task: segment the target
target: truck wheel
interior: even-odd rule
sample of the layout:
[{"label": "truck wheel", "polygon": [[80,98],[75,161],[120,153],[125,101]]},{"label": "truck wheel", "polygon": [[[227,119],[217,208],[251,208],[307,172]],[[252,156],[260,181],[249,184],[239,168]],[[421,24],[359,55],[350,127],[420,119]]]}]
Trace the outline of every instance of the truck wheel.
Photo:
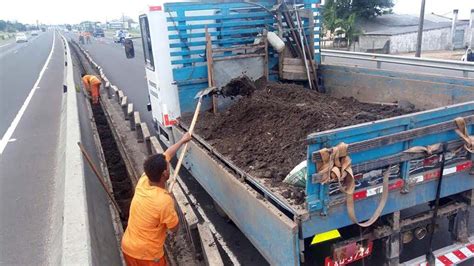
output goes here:
[{"label": "truck wheel", "polygon": [[230,220],[228,216],[223,209],[219,206],[217,202],[213,200],[213,204],[216,211],[217,211],[218,215],[225,219],[229,221]]}]

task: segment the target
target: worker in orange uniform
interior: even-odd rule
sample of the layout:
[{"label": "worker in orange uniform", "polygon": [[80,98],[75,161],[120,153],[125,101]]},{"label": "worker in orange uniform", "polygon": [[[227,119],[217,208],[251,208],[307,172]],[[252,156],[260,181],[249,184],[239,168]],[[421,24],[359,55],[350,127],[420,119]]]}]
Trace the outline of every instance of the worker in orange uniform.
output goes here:
[{"label": "worker in orange uniform", "polygon": [[100,95],[99,90],[100,90],[101,82],[99,78],[93,75],[89,75],[83,74],[82,77],[82,81],[86,89],[90,94],[92,99],[92,103],[94,104],[98,104]]},{"label": "worker in orange uniform", "polygon": [[151,155],[144,163],[144,173],[138,181],[133,198],[131,203],[128,224],[122,240],[122,249],[127,266],[145,266],[149,265],[160,266],[166,266],[167,264],[164,252],[164,246],[167,229],[175,233],[178,229],[178,217],[174,205],[174,197],[165,190],[165,185],[170,175],[170,159],[174,157],[177,151],[182,145],[191,140],[190,134],[186,133],[178,142],[171,146],[162,154]]}]

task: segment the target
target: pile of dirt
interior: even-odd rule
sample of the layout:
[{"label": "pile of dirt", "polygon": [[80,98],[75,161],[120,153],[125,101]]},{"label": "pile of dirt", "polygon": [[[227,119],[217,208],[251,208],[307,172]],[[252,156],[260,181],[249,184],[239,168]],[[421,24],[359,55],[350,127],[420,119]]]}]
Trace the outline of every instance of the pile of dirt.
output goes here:
[{"label": "pile of dirt", "polygon": [[[306,159],[306,139],[309,134],[322,131],[401,115],[410,111],[400,109],[395,106],[362,103],[352,98],[338,99],[306,89],[298,85],[291,84],[270,83],[256,89],[252,95],[241,98],[229,109],[216,115],[207,112],[202,114],[196,126],[196,132],[214,147],[238,166],[242,168],[255,177],[271,179],[269,183],[275,187],[287,186],[281,182],[290,171],[302,161]],[[296,204],[304,202],[304,194],[301,189],[288,187],[282,196],[293,199]],[[191,117],[183,117],[183,122],[188,125]]]}]

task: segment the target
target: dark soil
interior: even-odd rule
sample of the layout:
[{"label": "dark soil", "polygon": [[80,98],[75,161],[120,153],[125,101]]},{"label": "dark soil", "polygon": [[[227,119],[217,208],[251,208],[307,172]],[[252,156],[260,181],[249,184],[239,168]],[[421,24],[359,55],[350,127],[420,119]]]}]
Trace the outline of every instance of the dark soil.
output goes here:
[{"label": "dark soil", "polygon": [[[304,201],[304,190],[287,186],[281,182],[290,171],[302,161],[306,159],[306,139],[309,134],[323,131],[400,115],[411,112],[392,106],[362,103],[352,98],[338,99],[306,89],[298,85],[288,84],[270,83],[259,87],[252,95],[243,97],[226,111],[214,115],[208,112],[201,114],[196,126],[196,132],[220,152],[237,165],[255,177],[269,179],[271,185],[275,187],[289,187],[281,194],[286,198],[292,199],[298,204]],[[190,117],[183,117],[184,123],[189,124]]]},{"label": "dark soil", "polygon": [[230,81],[227,85],[222,88],[222,95],[229,97],[238,96],[238,95],[245,96],[251,95],[256,89],[256,86],[253,81],[251,81],[247,76],[243,76],[241,77],[235,78]]},{"label": "dark soil", "polygon": [[125,229],[127,225],[131,200],[133,196],[133,187],[127,172],[125,164],[119,152],[114,138],[104,113],[100,105],[91,105],[95,121],[105,158],[106,161],[113,190],[113,195],[122,212],[121,220],[123,228]]}]

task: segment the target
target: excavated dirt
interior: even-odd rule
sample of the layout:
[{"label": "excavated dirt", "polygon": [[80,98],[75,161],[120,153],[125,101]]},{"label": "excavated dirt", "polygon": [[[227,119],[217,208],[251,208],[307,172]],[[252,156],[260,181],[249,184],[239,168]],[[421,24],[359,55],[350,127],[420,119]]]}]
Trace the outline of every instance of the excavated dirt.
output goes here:
[{"label": "excavated dirt", "polygon": [[[280,192],[286,198],[291,198],[295,204],[301,204],[304,200],[304,190],[289,186],[281,182],[290,171],[306,158],[306,137],[311,133],[402,115],[414,111],[400,109],[395,106],[362,103],[352,98],[338,99],[306,89],[298,85],[292,84],[269,83],[265,85],[259,85],[252,95],[243,97],[226,111],[215,115],[209,112],[202,113],[196,126],[196,132],[221,153],[250,174],[256,177],[265,178],[272,187],[283,188]],[[183,122],[189,125],[190,117],[184,117]]]},{"label": "excavated dirt", "polygon": [[112,181],[113,195],[122,212],[121,218],[121,222],[124,229],[126,228],[128,220],[131,200],[133,196],[133,187],[127,172],[125,164],[118,150],[117,145],[113,136],[106,117],[100,105],[91,105],[94,116],[94,118],[99,135],[108,169],[111,182]]}]

